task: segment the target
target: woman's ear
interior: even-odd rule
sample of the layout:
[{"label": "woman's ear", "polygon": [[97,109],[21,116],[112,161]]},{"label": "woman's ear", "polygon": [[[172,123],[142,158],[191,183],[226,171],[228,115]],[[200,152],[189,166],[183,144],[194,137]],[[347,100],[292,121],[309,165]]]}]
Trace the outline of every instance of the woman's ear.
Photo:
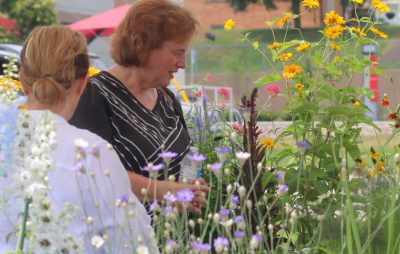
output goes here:
[{"label": "woman's ear", "polygon": [[78,83],[77,86],[76,92],[78,96],[81,96],[86,86],[88,78],[88,75],[84,76],[86,77],[77,80]]}]

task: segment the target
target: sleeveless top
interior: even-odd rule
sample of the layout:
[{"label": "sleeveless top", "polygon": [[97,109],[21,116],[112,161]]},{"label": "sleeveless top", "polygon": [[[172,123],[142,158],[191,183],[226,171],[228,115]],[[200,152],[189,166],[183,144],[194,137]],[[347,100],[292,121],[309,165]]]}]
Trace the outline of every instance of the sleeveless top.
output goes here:
[{"label": "sleeveless top", "polygon": [[[148,172],[142,169],[150,163],[157,164],[164,162],[158,155],[164,151],[176,152],[177,156],[171,160],[168,169],[168,175],[175,175],[177,180],[180,169],[180,163],[188,151],[191,145],[191,141],[186,128],[181,107],[172,92],[165,88],[157,88],[158,97],[154,110],[149,110],[141,104],[117,78],[107,72],[103,71],[89,79],[88,84],[80,100],[74,115],[70,122],[79,128],[86,129],[98,135],[112,144],[126,170],[132,171],[148,177]],[[166,94],[173,102],[171,107],[161,89],[165,89]],[[162,180],[168,177],[161,170],[158,179]]]}]

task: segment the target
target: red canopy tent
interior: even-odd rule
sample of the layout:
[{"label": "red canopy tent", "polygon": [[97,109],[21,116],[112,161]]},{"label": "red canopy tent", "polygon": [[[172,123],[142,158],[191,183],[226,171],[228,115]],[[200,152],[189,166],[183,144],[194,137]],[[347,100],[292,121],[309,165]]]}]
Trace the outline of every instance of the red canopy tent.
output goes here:
[{"label": "red canopy tent", "polygon": [[125,4],[118,7],[106,11],[93,16],[89,17],[68,25],[71,29],[82,32],[88,38],[89,42],[93,40],[96,36],[107,36],[111,35],[122,20],[125,16],[130,6],[129,4]]}]

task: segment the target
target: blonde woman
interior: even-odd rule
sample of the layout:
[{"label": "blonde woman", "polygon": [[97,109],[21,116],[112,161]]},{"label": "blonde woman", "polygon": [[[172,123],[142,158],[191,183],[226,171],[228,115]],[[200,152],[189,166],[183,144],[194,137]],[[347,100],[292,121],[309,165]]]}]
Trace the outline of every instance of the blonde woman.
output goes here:
[{"label": "blonde woman", "polygon": [[[55,123],[56,133],[56,148],[50,153],[55,165],[55,170],[49,173],[49,185],[51,189],[48,195],[53,211],[60,211],[67,202],[79,208],[64,234],[83,239],[85,253],[132,253],[137,247],[146,246],[152,254],[158,252],[156,244],[151,237],[153,233],[149,218],[143,206],[132,192],[130,182],[127,173],[115,152],[107,147],[106,141],[91,132],[73,127],[67,122],[72,116],[87,82],[89,63],[85,39],[82,35],[63,26],[36,27],[28,37],[21,53],[20,78],[27,96],[27,114],[34,119],[47,111]],[[7,210],[7,216],[0,216],[0,253],[9,250],[15,250],[16,238],[13,227],[18,224],[18,217],[22,209],[16,202],[9,202],[10,206]],[[41,253],[50,253],[57,248],[56,244],[42,239],[39,244],[44,248]],[[3,188],[10,184],[10,178],[1,178],[0,179],[0,193],[4,193]],[[9,191],[8,200],[18,199]],[[126,216],[127,211],[124,204],[134,216]],[[77,150],[84,156],[77,159]],[[46,251],[45,247],[53,248]],[[10,232],[12,237],[7,237]]]}]

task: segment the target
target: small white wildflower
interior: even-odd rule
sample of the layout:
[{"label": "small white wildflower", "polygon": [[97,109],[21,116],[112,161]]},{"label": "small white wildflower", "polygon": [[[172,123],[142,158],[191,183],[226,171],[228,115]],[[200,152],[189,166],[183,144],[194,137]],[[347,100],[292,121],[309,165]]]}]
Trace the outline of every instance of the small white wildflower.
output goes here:
[{"label": "small white wildflower", "polygon": [[150,253],[147,246],[141,245],[142,246],[138,246],[136,250],[138,254],[148,254]]},{"label": "small white wildflower", "polygon": [[238,193],[240,197],[240,198],[244,198],[244,197],[246,194],[246,188],[244,186],[240,186],[238,189]]},{"label": "small white wildflower", "polygon": [[215,213],[213,217],[213,221],[218,224],[220,220],[220,215],[217,213]]},{"label": "small white wildflower", "polygon": [[97,235],[93,236],[91,239],[91,243],[94,247],[98,249],[103,245],[105,241],[104,240],[101,236]]},{"label": "small white wildflower", "polygon": [[74,145],[79,149],[83,149],[87,148],[89,144],[88,143],[88,142],[80,138],[76,139],[75,138]]},{"label": "small white wildflower", "polygon": [[245,165],[244,164],[250,156],[250,153],[244,152],[238,152],[234,155],[236,155],[236,157],[238,160],[241,166]]},{"label": "small white wildflower", "polygon": [[229,184],[228,185],[226,188],[227,194],[229,195],[232,191],[232,186],[233,185]]}]

